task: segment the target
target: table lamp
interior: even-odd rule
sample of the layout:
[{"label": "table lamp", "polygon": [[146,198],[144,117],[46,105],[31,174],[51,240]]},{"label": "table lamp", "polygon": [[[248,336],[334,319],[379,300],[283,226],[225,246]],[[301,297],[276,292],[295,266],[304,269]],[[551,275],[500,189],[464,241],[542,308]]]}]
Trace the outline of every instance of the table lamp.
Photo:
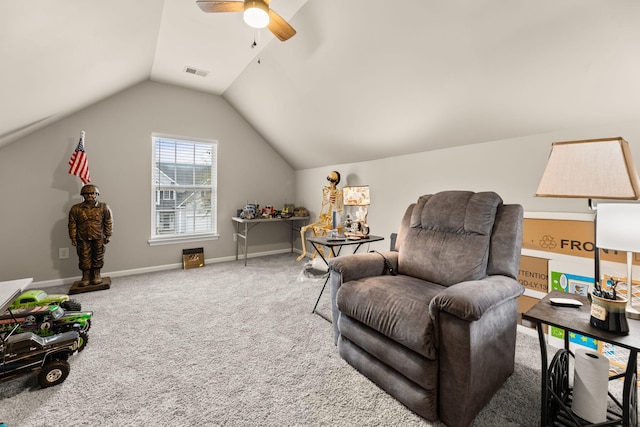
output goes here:
[{"label": "table lamp", "polygon": [[632,256],[633,253],[640,253],[640,204],[634,203],[607,203],[599,205],[598,210],[598,217],[597,240],[600,248],[621,251],[626,251],[627,257],[627,300],[625,310],[627,317],[636,319],[640,319],[640,311],[634,307],[633,300],[634,295],[633,291],[632,272],[633,265]]},{"label": "table lamp", "polygon": [[607,138],[553,143],[551,152],[547,164],[536,193],[538,197],[588,198],[589,208],[594,211],[594,287],[597,292],[601,292],[600,277],[599,243],[597,237],[597,207],[592,203],[593,199],[637,200],[640,196],[640,181],[633,161],[628,143],[621,137]]},{"label": "table lamp", "polygon": [[370,204],[370,196],[369,186],[345,186],[343,189],[343,202],[345,206],[359,206],[358,212],[356,215],[356,220],[352,222],[350,234],[355,237],[361,237],[368,236],[369,230],[367,219],[368,214],[367,209]]}]

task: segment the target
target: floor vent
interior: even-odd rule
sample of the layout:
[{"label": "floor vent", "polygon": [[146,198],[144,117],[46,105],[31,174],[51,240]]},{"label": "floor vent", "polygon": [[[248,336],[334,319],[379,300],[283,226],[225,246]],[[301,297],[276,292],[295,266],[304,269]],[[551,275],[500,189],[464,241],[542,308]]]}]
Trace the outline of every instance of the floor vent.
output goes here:
[{"label": "floor vent", "polygon": [[191,74],[203,77],[206,77],[209,73],[209,71],[197,69],[197,68],[186,66],[184,69],[185,72]]}]

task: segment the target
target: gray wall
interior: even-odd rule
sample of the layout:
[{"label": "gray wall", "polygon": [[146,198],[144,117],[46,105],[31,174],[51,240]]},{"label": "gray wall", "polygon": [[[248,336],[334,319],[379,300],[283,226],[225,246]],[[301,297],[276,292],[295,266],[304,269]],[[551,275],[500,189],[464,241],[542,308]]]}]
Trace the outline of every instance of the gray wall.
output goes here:
[{"label": "gray wall", "polygon": [[[31,277],[37,282],[67,282],[79,276],[77,258],[67,236],[67,213],[72,204],[80,202],[80,179],[67,174],[67,164],[82,130],[87,131],[86,143],[93,182],[100,186],[102,200],[110,204],[115,216],[114,236],[107,248],[105,273],[124,274],[175,266],[181,262],[181,249],[203,246],[207,261],[233,259],[235,254],[231,216],[248,201],[281,206],[286,202],[308,207],[315,220],[321,203],[321,190],[328,172],[338,169],[343,179],[339,186],[369,183],[373,195],[368,219],[372,233],[386,237],[396,229],[406,206],[422,194],[448,189],[495,190],[508,203],[521,203],[526,211],[588,212],[586,200],[538,198],[534,195],[553,141],[622,136],[630,143],[637,167],[640,159],[640,121],[583,129],[575,129],[357,163],[331,165],[326,167],[294,171],[221,97],[153,82],[144,82],[61,120],[0,149],[0,194],[4,203],[0,225],[0,281]],[[150,247],[147,242],[150,236],[151,132],[219,140],[219,239],[207,242]],[[287,228],[279,224],[259,225],[252,231],[250,253],[261,254],[286,251],[289,247]],[[58,250],[68,246],[72,256],[66,260],[58,260]],[[386,249],[388,241],[372,245],[372,249]]]},{"label": "gray wall", "polygon": [[[67,173],[69,160],[82,130],[86,131],[86,146],[92,180],[101,190],[100,200],[108,202],[114,214],[114,234],[107,248],[104,274],[134,272],[181,263],[182,248],[204,247],[205,259],[232,259],[235,255],[231,217],[248,201],[280,207],[294,200],[294,171],[222,97],[159,83],[143,82],[42,129],[0,149],[0,193],[3,203],[0,225],[0,281],[33,277],[35,282],[68,281],[80,275],[76,255],[67,235],[67,217],[70,206],[83,200],[79,194],[82,184],[78,178]],[[218,215],[219,240],[149,247],[147,242],[150,236],[152,132],[218,140]],[[257,227],[252,233],[251,254],[283,251],[289,248],[289,235],[282,223]],[[58,248],[70,247],[70,259],[58,260]]]},{"label": "gray wall", "polygon": [[[569,130],[484,143],[358,163],[340,164],[319,168],[296,171],[296,200],[307,206],[316,218],[320,207],[322,186],[326,185],[326,176],[332,170],[338,170],[342,176],[341,188],[346,185],[370,185],[372,204],[369,209],[368,220],[372,234],[387,237],[396,231],[406,207],[421,195],[446,190],[496,191],[508,203],[521,203],[526,212],[589,212],[587,199],[537,198],[535,193],[546,164],[553,142],[621,136],[629,142],[636,166],[640,171],[640,121],[590,128]],[[371,244],[371,249],[379,250],[388,248],[389,241]]]}]

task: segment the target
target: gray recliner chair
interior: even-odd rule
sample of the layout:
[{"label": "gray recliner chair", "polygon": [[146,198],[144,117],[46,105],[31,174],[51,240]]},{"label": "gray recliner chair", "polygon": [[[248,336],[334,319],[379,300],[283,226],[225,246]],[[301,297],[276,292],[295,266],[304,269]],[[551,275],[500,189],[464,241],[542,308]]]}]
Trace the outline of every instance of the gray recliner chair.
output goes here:
[{"label": "gray recliner chair", "polygon": [[345,255],[330,260],[331,303],[335,342],[342,358],[411,410],[430,421],[440,420],[449,426],[467,426],[513,372],[518,311],[517,299],[525,289],[517,281],[522,240],[523,208],[519,205],[506,205],[495,192],[447,191],[421,197],[407,209],[398,232],[394,251]]}]

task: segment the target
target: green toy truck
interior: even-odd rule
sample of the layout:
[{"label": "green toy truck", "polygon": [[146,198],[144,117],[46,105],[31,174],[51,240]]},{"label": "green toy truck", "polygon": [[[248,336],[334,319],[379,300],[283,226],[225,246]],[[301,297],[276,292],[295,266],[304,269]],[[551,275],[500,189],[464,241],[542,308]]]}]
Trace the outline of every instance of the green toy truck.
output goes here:
[{"label": "green toy truck", "polygon": [[69,331],[76,331],[79,335],[79,351],[84,350],[88,341],[88,331],[91,325],[92,312],[67,312],[60,307],[55,305],[49,306],[42,306],[13,310],[9,310],[0,315],[0,332],[9,332],[15,328],[17,333],[31,332],[41,337],[47,337]]},{"label": "green toy truck", "polygon": [[28,290],[20,294],[9,307],[13,310],[21,308],[26,308],[39,306],[58,305],[67,311],[81,311],[81,303],[75,300],[70,299],[68,295],[64,294],[48,294],[43,290]]}]

